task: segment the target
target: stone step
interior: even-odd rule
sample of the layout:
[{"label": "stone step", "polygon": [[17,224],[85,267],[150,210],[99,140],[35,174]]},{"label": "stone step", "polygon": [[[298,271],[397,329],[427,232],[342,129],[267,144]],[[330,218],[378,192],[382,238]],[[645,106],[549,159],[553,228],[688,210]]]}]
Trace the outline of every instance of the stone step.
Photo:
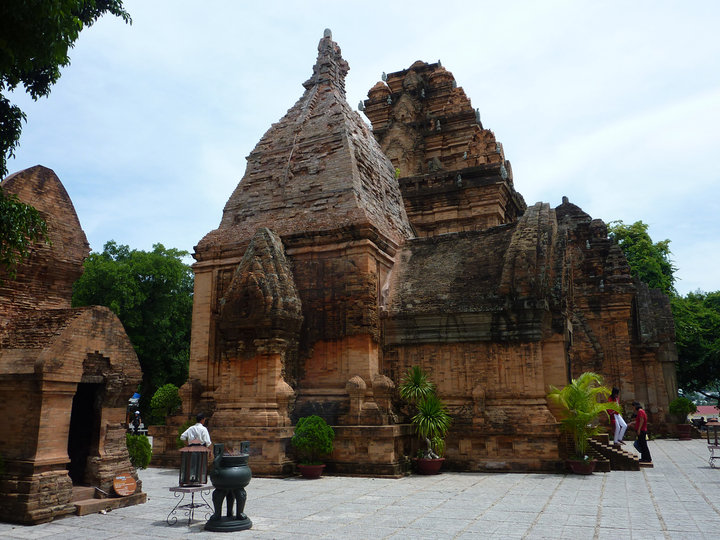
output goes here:
[{"label": "stone step", "polygon": [[594,438],[589,440],[592,448],[604,457],[608,459],[612,470],[639,470],[640,466],[638,457],[630,452],[625,450],[621,447],[617,447],[611,444],[600,441],[607,440],[607,435],[603,438]]},{"label": "stone step", "polygon": [[110,511],[114,509],[125,507],[146,502],[147,494],[143,492],[123,497],[101,499],[93,498],[82,500],[74,501],[76,509],[76,514],[80,516],[103,511]]},{"label": "stone step", "polygon": [[595,468],[595,472],[611,472],[611,465],[609,460],[595,449],[591,447],[588,447],[588,455],[596,461]]}]

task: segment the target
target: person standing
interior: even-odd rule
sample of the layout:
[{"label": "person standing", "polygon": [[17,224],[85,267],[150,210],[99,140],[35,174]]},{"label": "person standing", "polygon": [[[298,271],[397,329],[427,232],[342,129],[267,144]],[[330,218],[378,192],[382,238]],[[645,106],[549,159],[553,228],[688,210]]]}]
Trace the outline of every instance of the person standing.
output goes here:
[{"label": "person standing", "polygon": [[133,434],[138,435],[140,426],[142,424],[142,420],[139,411],[135,411],[134,416],[132,422],[133,430]]},{"label": "person standing", "polygon": [[648,420],[647,415],[641,404],[635,400],[632,404],[636,412],[636,418],[634,422],[634,428],[637,433],[637,438],[633,446],[641,453],[640,463],[652,463],[652,459],[650,453],[647,443],[647,436]]},{"label": "person standing", "polygon": [[[611,425],[614,430],[613,444],[620,447],[623,443],[623,439],[627,428],[627,424],[623,418],[621,413],[611,409],[607,409],[610,416]],[[615,402],[619,405],[620,404],[619,395],[619,389],[613,386],[611,394],[608,399],[608,402]]]},{"label": "person standing", "polygon": [[[206,419],[203,413],[199,413],[196,417],[196,423],[181,434],[180,439],[185,441],[190,445],[194,445],[201,444],[207,447],[211,446],[211,441],[208,430],[205,425]],[[199,441],[199,443],[192,443],[192,441]]]}]

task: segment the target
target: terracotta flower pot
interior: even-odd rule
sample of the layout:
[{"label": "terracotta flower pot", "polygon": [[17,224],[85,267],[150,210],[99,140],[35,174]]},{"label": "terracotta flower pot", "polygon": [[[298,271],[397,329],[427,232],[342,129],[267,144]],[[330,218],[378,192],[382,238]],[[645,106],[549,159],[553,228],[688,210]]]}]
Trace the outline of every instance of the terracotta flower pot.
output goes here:
[{"label": "terracotta flower pot", "polygon": [[325,467],[325,464],[315,465],[306,465],[298,464],[297,466],[298,470],[303,478],[308,479],[315,479],[320,478]]},{"label": "terracotta flower pot", "polygon": [[437,458],[433,459],[421,458],[417,458],[417,469],[419,474],[430,475],[439,474],[440,469],[446,458]]},{"label": "terracotta flower pot", "polygon": [[566,462],[570,469],[574,474],[578,474],[589,475],[593,473],[595,467],[596,461],[594,460],[567,460]]},{"label": "terracotta flower pot", "polygon": [[679,439],[684,441],[692,439],[692,426],[686,423],[677,424],[677,430]]}]

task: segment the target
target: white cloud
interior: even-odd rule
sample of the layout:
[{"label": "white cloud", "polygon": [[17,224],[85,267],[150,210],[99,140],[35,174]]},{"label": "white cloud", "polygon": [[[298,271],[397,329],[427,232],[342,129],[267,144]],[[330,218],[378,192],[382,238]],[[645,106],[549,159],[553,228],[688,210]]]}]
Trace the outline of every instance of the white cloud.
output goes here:
[{"label": "white cloud", "polygon": [[596,218],[649,222],[654,239],[669,238],[684,287],[720,290],[710,255],[720,252],[720,227],[714,218],[718,211],[717,127],[720,123],[720,42],[717,37],[720,3],[704,0],[685,5],[672,2],[482,1],[349,2],[212,2],[124,0],[134,20],[132,27],[108,16],[82,32],[64,74],[47,99],[36,103],[20,95],[15,96],[28,116],[19,151],[9,167],[16,170],[40,163],[54,169],[68,189],[94,250],[111,238],[145,250],[155,242],[188,250],[218,224],[224,204],[245,171],[245,158],[265,131],[300,97],[316,56],[316,47],[325,27],[330,27],[351,67],[347,82],[348,102],[354,107],[381,74],[406,68],[416,60],[443,61],[481,112],[485,127],[493,129],[513,164],[516,186],[530,203],[541,199],[557,205],[564,194]]}]

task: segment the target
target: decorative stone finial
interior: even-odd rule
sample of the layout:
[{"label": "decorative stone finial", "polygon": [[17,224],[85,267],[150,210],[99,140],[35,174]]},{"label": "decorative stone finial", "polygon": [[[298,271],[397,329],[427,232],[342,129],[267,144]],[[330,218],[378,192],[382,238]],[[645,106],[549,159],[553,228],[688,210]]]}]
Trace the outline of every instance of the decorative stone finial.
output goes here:
[{"label": "decorative stone finial", "polygon": [[344,82],[345,77],[349,69],[349,64],[342,58],[340,47],[332,39],[332,34],[330,29],[326,29],[322,38],[318,46],[318,55],[316,63],[313,69],[313,75],[302,85],[308,90],[314,86],[319,85],[328,84],[335,87],[340,90],[343,96],[345,95]]}]

